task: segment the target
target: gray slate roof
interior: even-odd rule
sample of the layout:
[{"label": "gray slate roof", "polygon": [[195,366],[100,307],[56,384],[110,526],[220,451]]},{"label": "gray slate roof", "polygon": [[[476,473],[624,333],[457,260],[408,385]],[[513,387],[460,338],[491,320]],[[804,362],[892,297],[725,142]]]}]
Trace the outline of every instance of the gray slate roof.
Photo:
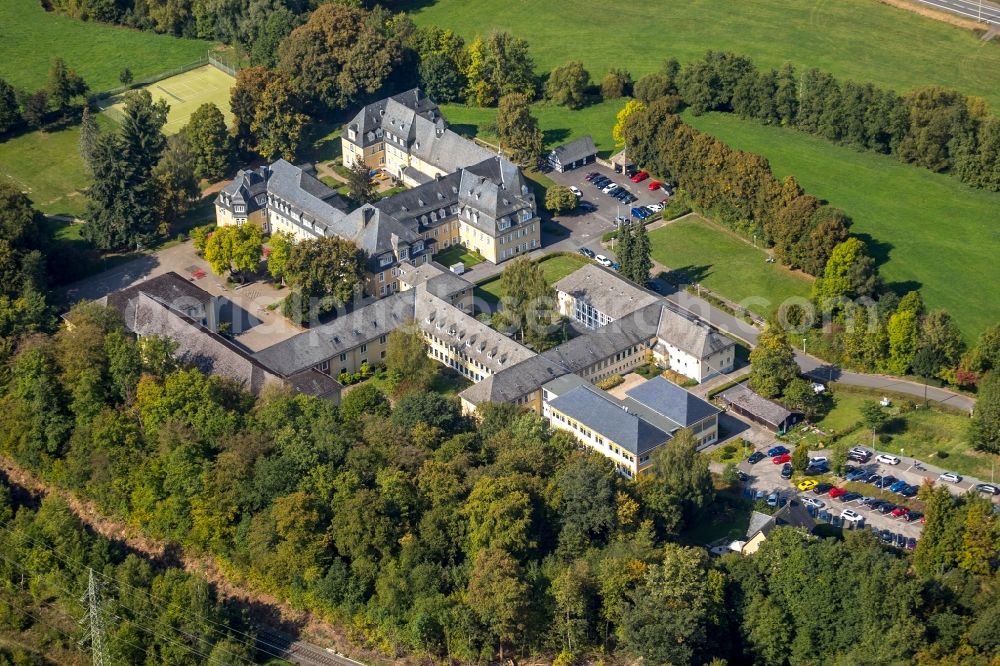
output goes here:
[{"label": "gray slate roof", "polygon": [[587,264],[553,284],[555,290],[565,293],[589,304],[593,307],[614,319],[618,319],[627,314],[647,305],[658,301],[659,297],[637,286],[613,272],[593,264]]},{"label": "gray slate roof", "polygon": [[102,303],[116,310],[126,319],[126,326],[130,323],[127,317],[129,304],[133,302],[140,293],[145,293],[175,310],[200,321],[206,318],[209,310],[214,306],[214,297],[210,294],[175,272],[171,271],[119,291],[110,293]]},{"label": "gray slate roof", "polygon": [[605,326],[591,331],[544,352],[542,356],[565,367],[568,372],[579,372],[633,345],[647,345],[655,335],[660,305],[655,303],[624,316]]},{"label": "gray slate roof", "polygon": [[554,149],[550,154],[550,159],[554,159],[564,165],[579,161],[592,156],[596,156],[597,151],[591,135],[586,135]]},{"label": "gray slate roof", "polygon": [[556,378],[570,373],[570,371],[557,362],[543,356],[536,355],[507,368],[501,372],[490,376],[463,391],[459,396],[475,405],[487,402],[513,402],[538,389],[543,385]]},{"label": "gray slate roof", "polygon": [[718,394],[718,397],[726,403],[732,405],[737,406],[766,422],[776,426],[793,414],[782,406],[755,393],[744,384],[738,384]]},{"label": "gray slate roof", "polygon": [[328,323],[315,327],[255,353],[254,358],[272,370],[286,376],[291,376],[298,372],[318,365],[344,352],[388,333],[413,317],[414,290],[400,292],[340,316]]},{"label": "gray slate roof", "polygon": [[440,298],[445,299],[459,292],[472,288],[473,284],[461,276],[452,272],[440,264],[432,261],[416,266],[405,262],[399,266],[400,279],[412,287],[425,285],[428,292]]},{"label": "gray slate roof", "polygon": [[590,386],[581,385],[548,402],[552,407],[590,428],[596,433],[614,442],[634,455],[643,455],[669,439],[669,434],[638,415],[627,410],[619,403],[599,390]]},{"label": "gray slate roof", "polygon": [[[388,116],[397,120],[404,120],[408,128],[413,127],[413,116],[418,116],[444,128],[445,124],[436,104],[417,87],[364,106],[346,126],[358,131],[358,140],[354,141],[357,145],[367,146],[382,140],[382,130]],[[344,136],[349,140],[349,136],[345,131]],[[397,123],[396,132],[400,132]]]},{"label": "gray slate roof", "polygon": [[659,376],[629,389],[626,393],[628,397],[663,416],[682,427],[689,427],[721,411],[716,407],[663,377]]},{"label": "gray slate roof", "polygon": [[661,314],[656,333],[657,337],[698,358],[703,358],[735,345],[734,341],[711,328],[707,324],[674,311],[668,306],[664,306]]},{"label": "gray slate roof", "polygon": [[340,223],[345,217],[344,209],[346,205],[334,191],[326,186],[306,171],[280,158],[270,166],[270,174],[267,184],[268,192],[282,199],[302,213],[306,221],[312,223],[328,235],[330,231],[342,236]]}]

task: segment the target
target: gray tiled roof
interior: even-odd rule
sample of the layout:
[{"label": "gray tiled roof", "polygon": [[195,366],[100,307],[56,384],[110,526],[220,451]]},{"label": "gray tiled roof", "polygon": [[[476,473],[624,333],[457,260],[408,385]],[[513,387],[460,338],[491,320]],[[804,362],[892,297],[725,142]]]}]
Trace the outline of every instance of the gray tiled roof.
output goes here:
[{"label": "gray tiled roof", "polygon": [[484,161],[494,156],[493,152],[448,129],[442,130],[433,123],[418,117],[416,122],[414,143],[409,148],[411,155],[441,170],[442,174],[447,174]]},{"label": "gray tiled roof", "polygon": [[196,367],[203,372],[225,376],[240,382],[246,389],[256,394],[268,384],[281,384],[281,378],[256,361],[247,353],[221,336],[210,331],[194,321],[173,310],[159,300],[140,290],[129,306],[132,311],[127,318],[130,330],[140,336],[158,335],[168,337],[177,343],[175,355],[182,364]]},{"label": "gray tiled roof", "polygon": [[652,304],[628,314],[603,327],[591,331],[544,352],[541,355],[567,368],[569,372],[579,372],[633,345],[648,345],[655,335],[660,305]]},{"label": "gray tiled roof", "polygon": [[[459,187],[459,203],[477,209],[495,220],[531,205],[531,192],[519,169],[506,159],[498,157],[490,157],[463,170]],[[495,234],[495,229],[491,228],[490,232]]]},{"label": "gray tiled roof", "polygon": [[344,236],[342,222],[345,217],[344,211],[330,203],[331,196],[321,196],[328,188],[302,169],[280,158],[270,166],[270,174],[267,185],[268,192],[289,203],[320,229]]},{"label": "gray tiled roof", "polygon": [[560,280],[553,285],[555,290],[563,292],[589,304],[593,307],[614,319],[618,319],[627,314],[652,303],[659,301],[659,297],[635,285],[612,271],[588,263]]},{"label": "gray tiled roof", "polygon": [[625,393],[628,397],[669,419],[682,427],[689,427],[721,411],[718,408],[696,396],[690,392],[660,376],[633,387]]},{"label": "gray tiled roof", "polygon": [[698,358],[703,358],[735,345],[734,341],[711,328],[705,323],[676,312],[666,305],[662,310],[656,333],[657,337]]},{"label": "gray tiled roof", "polygon": [[550,159],[556,159],[561,165],[569,164],[596,155],[596,148],[591,135],[586,135],[573,141],[558,147],[551,152]]},{"label": "gray tiled roof", "polygon": [[543,356],[533,356],[497,374],[493,375],[466,389],[459,396],[475,405],[487,402],[511,402],[517,400],[534,391],[555,378],[568,374],[570,371],[560,364]]},{"label": "gray tiled roof", "polygon": [[720,393],[718,397],[726,403],[737,406],[770,424],[778,425],[785,421],[793,413],[780,405],[759,395],[743,384],[738,384]]},{"label": "gray tiled roof", "polygon": [[481,364],[492,373],[497,373],[534,356],[534,352],[427,291],[422,287],[416,287],[414,321],[424,332],[441,340],[469,358]]},{"label": "gray tiled roof", "polygon": [[669,439],[668,433],[636,414],[629,411],[612,398],[599,390],[587,385],[581,385],[552,400],[549,404],[560,412],[586,426],[598,434],[612,441],[634,455],[643,455]]},{"label": "gray tiled roof", "polygon": [[[443,128],[444,123],[436,104],[418,88],[414,88],[369,104],[360,110],[346,127],[355,129],[358,133],[357,145],[367,146],[382,140],[381,132],[375,132],[382,130],[387,111],[392,111],[394,116],[406,117],[412,125],[412,115],[436,122]],[[350,140],[346,131],[343,135]]]},{"label": "gray tiled roof", "polygon": [[456,293],[472,288],[473,284],[461,276],[452,272],[440,264],[432,261],[417,266],[407,263],[400,264],[399,268],[401,280],[413,287],[425,285],[428,292],[440,298],[444,299]]},{"label": "gray tiled roof", "polygon": [[320,397],[327,397],[338,396],[343,387],[338,381],[314,369],[308,369],[292,375],[285,380],[287,385],[295,392]]},{"label": "gray tiled roof", "polygon": [[328,323],[320,325],[257,352],[254,357],[266,366],[283,375],[290,376],[302,370],[316,366],[346,351],[385,335],[411,318],[413,314],[414,290],[408,290],[385,298],[340,316]]},{"label": "gray tiled roof", "polygon": [[119,291],[109,294],[104,300],[104,304],[118,311],[125,318],[129,304],[141,293],[145,293],[175,310],[199,320],[205,319],[214,303],[214,297],[177,273],[171,271]]}]

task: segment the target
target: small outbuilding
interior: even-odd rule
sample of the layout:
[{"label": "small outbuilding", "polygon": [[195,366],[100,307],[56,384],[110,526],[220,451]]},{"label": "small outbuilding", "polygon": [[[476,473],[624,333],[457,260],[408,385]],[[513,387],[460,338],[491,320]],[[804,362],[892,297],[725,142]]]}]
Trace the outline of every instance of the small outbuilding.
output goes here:
[{"label": "small outbuilding", "polygon": [[591,135],[586,135],[580,138],[558,147],[549,153],[548,162],[556,171],[561,172],[572,170],[596,161],[597,151]]},{"label": "small outbuilding", "polygon": [[765,427],[775,433],[782,434],[802,420],[802,414],[791,411],[782,406],[755,393],[743,384],[738,384],[717,395],[726,406],[737,414]]}]

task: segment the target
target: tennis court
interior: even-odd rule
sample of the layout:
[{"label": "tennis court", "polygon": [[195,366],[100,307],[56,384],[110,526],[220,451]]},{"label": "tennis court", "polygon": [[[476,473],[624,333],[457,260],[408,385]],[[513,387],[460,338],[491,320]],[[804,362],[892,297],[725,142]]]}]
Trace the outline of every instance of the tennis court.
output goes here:
[{"label": "tennis court", "polygon": [[[210,65],[205,65],[178,75],[145,86],[155,100],[163,99],[170,105],[170,109],[167,122],[163,130],[166,135],[175,134],[181,130],[195,110],[204,103],[212,102],[223,112],[228,126],[232,119],[229,104],[230,90],[235,80],[232,76]],[[124,103],[124,95],[119,95],[105,101],[103,105],[107,113],[116,120],[120,118]]]}]

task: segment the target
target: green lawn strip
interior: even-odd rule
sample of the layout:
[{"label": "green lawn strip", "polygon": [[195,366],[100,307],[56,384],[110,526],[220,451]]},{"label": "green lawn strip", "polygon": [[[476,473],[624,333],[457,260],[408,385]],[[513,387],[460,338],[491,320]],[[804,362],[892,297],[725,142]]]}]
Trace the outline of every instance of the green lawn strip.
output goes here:
[{"label": "green lawn strip", "polygon": [[973,341],[983,329],[995,322],[1000,306],[1000,292],[982,286],[1000,284],[1000,264],[986,248],[997,246],[997,232],[993,223],[1000,208],[1000,194],[970,189],[951,176],[932,173],[920,167],[903,164],[892,157],[857,151],[794,130],[765,126],[727,114],[708,114],[698,117],[684,115],[687,122],[738,148],[761,154],[769,160],[777,177],[795,175],[806,191],[845,210],[854,220],[852,231],[869,241],[873,253],[881,263],[879,272],[888,283],[896,283],[901,291],[918,286],[929,308],[946,308],[960,325],[967,340]]},{"label": "green lawn strip", "polygon": [[[84,191],[90,182],[90,175],[85,171],[79,149],[80,133],[78,124],[70,127],[50,132],[37,131],[19,135],[0,143],[0,178],[13,183],[20,189],[27,192],[39,210],[48,214],[81,216],[87,206]],[[103,114],[95,114],[96,123],[104,131],[109,131],[117,125]]]},{"label": "green lawn strip", "polygon": [[464,247],[460,245],[454,245],[434,255],[433,260],[446,267],[449,267],[460,262],[464,264],[466,268],[476,265],[483,262],[483,258],[469,251]]},{"label": "green lawn strip", "polygon": [[767,254],[696,215],[692,215],[650,232],[652,258],[669,267],[686,281],[697,283],[733,301],[744,304],[748,309],[762,316],[766,315],[776,306],[791,297],[808,298],[811,286],[810,282],[775,264],[765,263]]},{"label": "green lawn strip", "polygon": [[137,81],[192,63],[205,57],[214,44],[207,41],[180,38],[94,22],[86,22],[44,10],[38,0],[4,0],[0,5],[0,21],[3,37],[0,41],[0,76],[16,87],[32,90],[45,86],[53,58],[61,57],[85,79],[93,93],[120,87],[119,74],[128,67]]},{"label": "green lawn strip", "polygon": [[[618,112],[624,105],[626,100],[611,100],[586,106],[577,111],[545,102],[539,102],[532,105],[532,112],[538,119],[543,135],[545,148],[550,149],[587,134],[592,136],[599,153],[603,156],[609,156],[616,149],[610,134]],[[441,110],[451,129],[467,137],[477,136],[483,141],[496,144],[494,127],[496,108],[483,108],[454,104],[441,105]]]},{"label": "green lawn strip", "polygon": [[[590,261],[581,255],[566,253],[557,253],[541,258],[540,263],[545,279],[551,285],[568,275]],[[493,308],[498,304],[503,295],[501,284],[501,278],[499,275],[476,286],[475,291],[475,296],[483,300]]]},{"label": "green lawn strip", "polygon": [[872,83],[902,91],[918,85],[937,84],[984,97],[995,109],[1000,109],[1000,45],[980,42],[976,33],[869,0],[842,0],[838,2],[788,2],[784,0],[746,0],[735,3],[710,2],[706,0],[671,3],[618,3],[612,7],[599,0],[579,0],[571,6],[549,0],[523,0],[513,3],[496,0],[440,0],[413,4],[412,16],[417,24],[451,28],[469,41],[478,34],[484,36],[495,30],[506,30],[528,41],[538,72],[546,72],[571,60],[581,60],[596,82],[612,67],[625,67],[635,78],[659,68],[665,58],[675,57],[684,62],[702,56],[706,50],[729,50],[750,56],[761,66],[779,67],[788,60],[799,67],[817,67],[843,78]]}]

